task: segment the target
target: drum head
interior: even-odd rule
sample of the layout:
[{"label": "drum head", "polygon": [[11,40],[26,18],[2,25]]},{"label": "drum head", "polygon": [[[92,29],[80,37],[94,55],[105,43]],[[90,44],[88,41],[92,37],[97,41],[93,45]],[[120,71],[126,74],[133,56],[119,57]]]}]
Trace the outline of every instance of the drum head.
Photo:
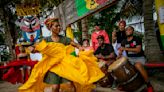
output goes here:
[{"label": "drum head", "polygon": [[121,66],[127,62],[127,58],[126,57],[122,57],[120,58],[114,62],[109,66],[108,71],[111,72]]}]

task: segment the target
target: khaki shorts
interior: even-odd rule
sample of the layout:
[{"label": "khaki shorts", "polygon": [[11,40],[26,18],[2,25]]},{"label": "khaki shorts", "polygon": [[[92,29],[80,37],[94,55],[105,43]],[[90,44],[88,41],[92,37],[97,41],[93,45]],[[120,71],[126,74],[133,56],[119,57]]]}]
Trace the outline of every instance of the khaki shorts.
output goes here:
[{"label": "khaki shorts", "polygon": [[146,60],[145,57],[128,57],[129,62],[133,65],[138,62],[139,62],[144,65],[145,65]]}]

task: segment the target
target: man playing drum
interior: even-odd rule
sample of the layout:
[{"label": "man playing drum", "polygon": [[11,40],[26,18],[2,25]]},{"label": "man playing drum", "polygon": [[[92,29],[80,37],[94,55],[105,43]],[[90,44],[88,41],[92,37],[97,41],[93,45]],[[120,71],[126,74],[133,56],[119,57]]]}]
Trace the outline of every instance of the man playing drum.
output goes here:
[{"label": "man playing drum", "polygon": [[[132,65],[134,65],[136,69],[140,72],[146,83],[148,87],[148,90],[153,90],[153,89],[149,81],[147,72],[146,71],[144,68],[144,65],[146,60],[144,56],[144,51],[142,49],[142,42],[138,37],[134,36],[133,37],[134,28],[131,26],[130,26],[126,28],[126,34],[127,38],[126,39],[122,41],[121,46],[122,46],[119,50],[121,51],[119,52],[126,51],[127,53],[127,55],[129,60]],[[147,92],[151,92],[153,91],[149,91]]]},{"label": "man playing drum", "polygon": [[99,59],[103,60],[105,63],[105,64],[109,66],[113,61],[115,61],[116,56],[114,52],[113,46],[110,44],[108,44],[104,43],[104,36],[100,35],[97,37],[97,38],[99,45],[99,46],[95,52],[94,53],[95,56]]},{"label": "man playing drum", "polygon": [[105,43],[104,40],[104,36],[100,35],[97,37],[97,38],[99,45],[99,47],[97,49],[94,53],[94,54],[99,60],[99,67],[101,68],[102,72],[106,73],[105,74],[105,77],[99,81],[100,86],[105,87],[111,87],[113,83],[113,78],[109,72],[107,72],[108,66],[113,62],[116,60],[116,56],[114,52],[113,46],[110,44]]}]

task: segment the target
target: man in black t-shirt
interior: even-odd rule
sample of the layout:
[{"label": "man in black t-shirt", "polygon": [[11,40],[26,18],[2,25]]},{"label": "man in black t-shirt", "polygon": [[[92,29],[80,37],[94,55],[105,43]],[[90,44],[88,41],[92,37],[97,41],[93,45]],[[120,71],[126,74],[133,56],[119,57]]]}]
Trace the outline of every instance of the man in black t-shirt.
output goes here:
[{"label": "man in black t-shirt", "polygon": [[142,49],[142,43],[141,39],[140,39],[137,37],[133,36],[133,34],[134,28],[131,26],[130,26],[126,28],[126,34],[127,38],[126,39],[122,41],[121,46],[123,46],[119,49],[122,51],[125,50],[127,54],[129,60],[131,64],[135,66],[138,71],[140,72],[143,77],[145,81],[148,85],[149,86],[151,86],[149,80],[148,81],[148,76],[146,71],[143,66],[144,65],[146,60],[144,56],[144,53]]},{"label": "man in black t-shirt", "polygon": [[106,64],[109,65],[115,60],[116,56],[114,52],[113,46],[110,44],[108,44],[104,43],[104,37],[101,35],[97,37],[98,43],[99,43],[99,47],[97,49],[94,53],[94,54],[98,59],[102,59],[102,60],[106,61]]},{"label": "man in black t-shirt", "polygon": [[94,54],[99,60],[99,66],[101,69],[101,70],[106,76],[100,80],[99,81],[100,85],[103,87],[108,87],[112,86],[113,81],[113,77],[111,75],[107,70],[108,70],[108,66],[113,62],[114,62],[116,57],[114,51],[113,46],[110,44],[105,43],[104,40],[104,36],[100,35],[99,35],[97,38],[99,46],[94,53]]},{"label": "man in black t-shirt", "polygon": [[130,26],[128,28],[127,26],[126,33],[127,39],[124,39],[121,43],[121,47],[122,45],[121,49],[126,51],[126,52],[131,64],[133,64],[133,65],[138,62],[142,64],[143,65],[144,65],[146,60],[145,61],[144,53],[142,47],[142,43],[141,39],[135,36],[133,36],[133,34],[134,28]]}]

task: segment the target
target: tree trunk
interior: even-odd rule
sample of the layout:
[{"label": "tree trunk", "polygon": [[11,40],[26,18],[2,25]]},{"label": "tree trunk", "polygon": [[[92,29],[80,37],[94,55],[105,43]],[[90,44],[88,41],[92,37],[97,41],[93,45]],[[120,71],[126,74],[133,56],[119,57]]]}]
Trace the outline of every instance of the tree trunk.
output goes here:
[{"label": "tree trunk", "polygon": [[3,16],[4,20],[4,24],[5,36],[5,42],[6,46],[10,47],[9,48],[9,52],[11,56],[10,56],[9,60],[11,60],[15,59],[15,54],[14,54],[12,46],[13,46],[13,42],[11,34],[8,23],[9,19],[8,16],[6,16],[4,9],[3,12],[2,11],[4,18]]},{"label": "tree trunk", "polygon": [[0,55],[0,63],[1,61],[1,53]]},{"label": "tree trunk", "polygon": [[82,39],[88,39],[89,35],[88,37],[88,29],[87,22],[87,18],[85,18],[81,20],[82,30]]},{"label": "tree trunk", "polygon": [[157,61],[158,63],[158,61],[162,61],[162,53],[161,53],[159,45],[157,41],[156,35],[154,29],[153,13],[153,4],[154,0],[144,0],[144,6],[143,4],[144,10],[144,19],[145,35],[145,54],[148,61],[149,62],[153,62],[153,63]]}]

